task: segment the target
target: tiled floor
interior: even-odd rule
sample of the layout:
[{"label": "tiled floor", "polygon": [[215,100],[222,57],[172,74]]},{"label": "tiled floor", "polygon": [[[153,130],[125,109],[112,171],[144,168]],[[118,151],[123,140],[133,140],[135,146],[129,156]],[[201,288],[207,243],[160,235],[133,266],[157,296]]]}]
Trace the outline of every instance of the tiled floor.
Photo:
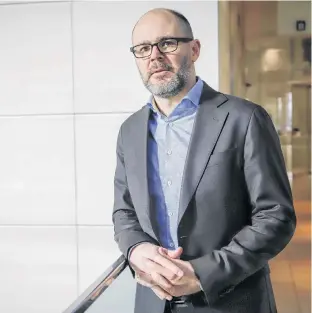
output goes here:
[{"label": "tiled floor", "polygon": [[293,193],[295,201],[295,206],[297,217],[297,228],[294,236],[288,247],[270,262],[271,270],[271,276],[278,309],[278,313],[311,313],[311,201],[311,176],[304,175],[294,177],[292,184]]}]

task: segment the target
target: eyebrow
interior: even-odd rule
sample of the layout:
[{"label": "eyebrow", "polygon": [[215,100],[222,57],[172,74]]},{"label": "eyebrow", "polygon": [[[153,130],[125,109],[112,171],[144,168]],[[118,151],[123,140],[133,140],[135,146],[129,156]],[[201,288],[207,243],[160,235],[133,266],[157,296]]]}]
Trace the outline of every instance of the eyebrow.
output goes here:
[{"label": "eyebrow", "polygon": [[[159,37],[156,37],[156,41],[154,42],[158,42],[165,39],[176,38],[173,36],[163,36]],[[140,43],[136,44],[137,47],[137,45],[146,44],[151,44],[151,41],[147,40],[145,40]]]}]

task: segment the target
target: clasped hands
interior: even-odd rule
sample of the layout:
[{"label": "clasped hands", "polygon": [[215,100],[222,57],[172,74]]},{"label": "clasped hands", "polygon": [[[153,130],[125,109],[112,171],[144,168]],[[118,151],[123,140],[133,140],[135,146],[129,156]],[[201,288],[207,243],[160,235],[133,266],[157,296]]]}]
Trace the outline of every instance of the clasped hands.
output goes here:
[{"label": "clasped hands", "polygon": [[171,300],[173,296],[177,297],[185,295],[189,295],[201,291],[200,283],[194,272],[192,265],[188,262],[179,259],[183,251],[181,247],[173,251],[148,243],[142,243],[133,249],[129,257],[130,264],[134,271],[137,282],[144,286],[151,288],[158,297],[163,300],[164,299]]}]

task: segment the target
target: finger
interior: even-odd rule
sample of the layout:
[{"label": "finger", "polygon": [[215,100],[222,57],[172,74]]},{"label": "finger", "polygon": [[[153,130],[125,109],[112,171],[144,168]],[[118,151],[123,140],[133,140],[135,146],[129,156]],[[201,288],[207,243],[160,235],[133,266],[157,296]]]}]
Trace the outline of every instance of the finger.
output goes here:
[{"label": "finger", "polygon": [[176,277],[181,278],[184,274],[182,270],[171,260],[159,254],[154,257],[154,258],[151,262],[155,263],[154,264],[148,263],[147,265],[154,267],[155,271],[159,273],[166,278],[170,280],[176,278]]},{"label": "finger", "polygon": [[139,275],[137,272],[135,277],[137,282],[142,285],[147,287],[151,287],[155,285],[151,276],[146,274],[140,273]]},{"label": "finger", "polygon": [[174,286],[165,278],[159,274],[155,272],[152,272],[151,275],[153,282],[158,285],[163,289],[167,291]]},{"label": "finger", "polygon": [[[176,273],[165,267],[166,265],[167,264],[163,263],[165,266],[161,265],[158,263],[148,259],[145,263],[145,265],[147,268],[147,270],[145,272],[151,275],[152,272],[156,272],[170,281],[177,278],[178,277]],[[159,257],[163,258],[163,257],[159,255]],[[177,270],[176,272],[178,272]],[[170,264],[170,261],[169,262]]]},{"label": "finger", "polygon": [[162,300],[166,299],[167,300],[169,301],[172,300],[172,296],[167,292],[160,287],[158,286],[154,286],[151,288],[158,297]]},{"label": "finger", "polygon": [[149,283],[148,283],[145,281],[139,278],[135,280],[138,281],[136,282],[143,286],[151,288],[152,286],[153,288],[153,285]]},{"label": "finger", "polygon": [[181,256],[183,252],[183,248],[182,247],[178,247],[176,250],[172,251],[173,250],[168,250],[168,253],[169,257],[174,258],[172,259],[177,259],[181,257],[179,256]]},{"label": "finger", "polygon": [[169,250],[165,248],[161,247],[159,248],[159,252],[161,255],[169,257],[173,259],[179,259],[183,252],[183,248],[181,247],[179,247],[175,250]]},{"label": "finger", "polygon": [[159,247],[158,250],[159,253],[164,256],[168,256],[168,249],[161,247]]}]

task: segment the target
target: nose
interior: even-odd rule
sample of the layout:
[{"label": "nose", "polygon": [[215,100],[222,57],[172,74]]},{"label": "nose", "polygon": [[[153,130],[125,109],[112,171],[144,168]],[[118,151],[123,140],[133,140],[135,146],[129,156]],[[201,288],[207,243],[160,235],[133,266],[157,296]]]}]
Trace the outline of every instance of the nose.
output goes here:
[{"label": "nose", "polygon": [[157,45],[156,45],[152,47],[152,51],[150,56],[150,60],[152,61],[156,59],[162,59],[164,57],[163,53],[160,52]]}]

